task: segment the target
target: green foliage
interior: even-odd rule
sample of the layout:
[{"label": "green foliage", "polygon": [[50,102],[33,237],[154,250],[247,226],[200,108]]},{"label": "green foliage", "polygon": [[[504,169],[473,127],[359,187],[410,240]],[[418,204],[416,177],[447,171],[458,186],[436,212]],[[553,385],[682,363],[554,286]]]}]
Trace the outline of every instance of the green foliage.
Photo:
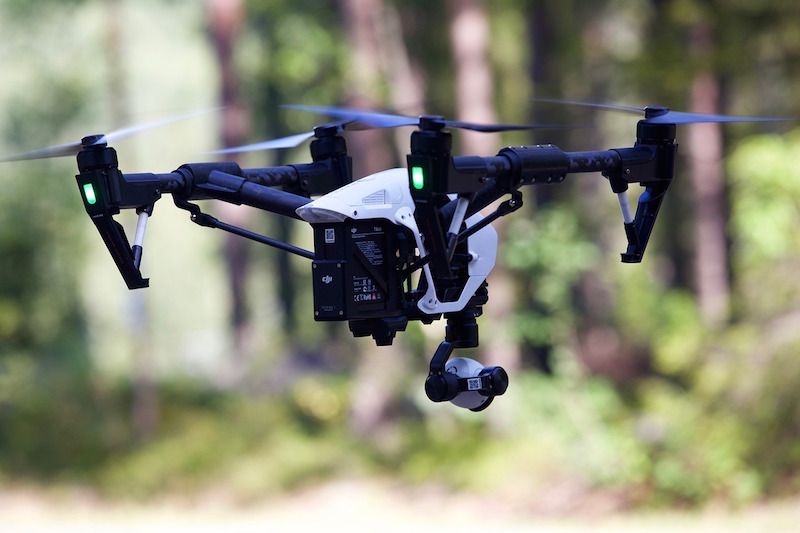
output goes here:
[{"label": "green foliage", "polygon": [[[510,224],[504,260],[518,272],[525,297],[523,308],[516,316],[520,338],[549,348],[559,359],[556,378],[513,384],[531,388],[525,410],[527,419],[518,421],[517,430],[531,424],[537,429],[535,437],[524,439],[532,455],[537,453],[534,440],[560,453],[538,452],[559,464],[575,464],[583,482],[595,487],[626,487],[634,501],[649,505],[696,504],[719,498],[733,504],[750,502],[786,483],[784,490],[793,491],[798,453],[795,437],[800,419],[796,386],[800,366],[794,357],[800,344],[796,329],[798,245],[797,234],[800,192],[792,155],[800,149],[798,134],[754,136],[739,144],[729,162],[731,177],[731,234],[735,283],[736,321],[720,330],[709,330],[703,323],[691,292],[671,286],[655,251],[648,264],[634,269],[603,265],[598,252],[574,210],[555,202],[544,205],[531,219],[516,219]],[[650,374],[618,389],[577,369],[570,334],[580,328],[581,308],[576,291],[587,275],[601,278],[615,297],[600,318],[617,326],[624,346],[635,345],[648,354]],[[542,465],[518,460],[534,480]],[[514,443],[503,442],[505,453],[514,456]]]},{"label": "green foliage", "polygon": [[[102,405],[93,387],[86,335],[86,323],[80,300],[79,259],[83,244],[79,210],[73,210],[66,199],[72,197],[75,188],[70,164],[43,162],[4,164],[0,182],[4,194],[0,196],[0,429],[0,475],[8,477],[29,476],[34,478],[77,477],[99,465],[109,432],[113,432],[114,423],[108,423],[106,407]],[[83,99],[81,77],[58,70],[39,78],[29,91],[7,95],[2,91],[5,112],[0,143],[6,153],[57,142],[56,138],[82,110]],[[20,44],[34,65],[38,60],[35,39]],[[33,79],[27,65],[6,62],[14,68],[14,77]],[[66,175],[68,179],[51,179],[54,174]]]},{"label": "green foliage", "polygon": [[649,269],[624,269],[618,268],[613,286],[618,298],[614,308],[615,323],[625,324],[624,333],[628,341],[647,348],[651,352],[653,369],[658,373],[675,378],[687,377],[694,370],[697,355],[703,348],[707,333],[700,318],[696,302],[690,294],[683,290],[667,287],[655,272]]},{"label": "green foliage", "polygon": [[581,275],[593,269],[599,262],[598,248],[587,237],[580,227],[580,222],[568,205],[549,205],[530,218],[516,218],[508,226],[506,243],[501,244],[502,260],[512,269],[523,273],[520,303],[522,307],[515,316],[515,330],[520,338],[537,345],[555,346],[566,341],[575,327],[574,288]]},{"label": "green foliage", "polygon": [[314,126],[315,117],[300,113],[280,113],[277,106],[288,103],[303,104],[312,102],[316,104],[335,104],[345,91],[346,49],[333,2],[265,0],[247,2],[247,35],[243,37],[238,59],[244,81],[244,96],[256,112],[255,132],[263,139],[309,130]]},{"label": "green foliage", "polygon": [[357,454],[341,457],[349,442],[340,429],[346,400],[340,379],[309,379],[298,382],[286,395],[249,395],[211,392],[199,384],[176,383],[162,387],[165,404],[160,423],[163,429],[146,445],[125,450],[125,454],[109,455],[104,466],[97,471],[98,485],[105,493],[118,497],[146,499],[177,491],[190,493],[214,486],[230,489],[237,498],[247,500],[306,484],[321,478],[344,472],[350,462],[357,460]]},{"label": "green foliage", "polygon": [[[78,229],[72,222],[74,218],[60,201],[64,196],[64,187],[58,182],[34,186],[31,180],[13,183],[11,179],[5,180],[8,184],[5,190],[15,192],[13,197],[5,196],[0,202],[0,246],[4,252],[0,256],[0,349],[5,353],[19,349],[29,350],[33,353],[54,350],[60,353],[62,345],[74,345],[81,337],[82,319],[75,273],[75,253],[81,246]],[[16,229],[23,223],[27,230],[22,234]]]},{"label": "green foliage", "polygon": [[[85,326],[80,304],[77,266],[83,244],[79,222],[82,213],[65,200],[75,194],[70,163],[46,162],[4,163],[0,184],[4,193],[0,198],[0,356],[21,355],[52,358],[46,364],[57,364],[58,357],[64,357],[69,367],[75,358],[79,367],[86,369]],[[2,26],[14,35],[19,46],[15,53],[25,55],[25,60],[2,53],[15,81],[30,84],[27,90],[8,91],[14,83],[0,91],[0,103],[5,111],[0,133],[0,145],[7,154],[58,142],[58,136],[85,110],[84,80],[78,73],[59,68],[43,73],[37,70],[44,53],[38,46],[37,32],[16,34],[22,27],[47,26],[46,19],[25,20],[23,10],[13,2],[0,8],[9,12]],[[28,7],[34,12],[47,6],[51,17],[67,6],[42,1]],[[53,175],[67,175],[66,179],[52,179]]]},{"label": "green foliage", "polygon": [[66,358],[67,365],[64,360],[35,358],[25,355],[6,355],[2,362],[2,393],[0,413],[0,473],[7,477],[27,477],[40,480],[85,481],[103,462],[109,451],[130,438],[130,434],[118,425],[121,403],[117,397],[107,395],[108,391],[97,387],[88,376],[85,359],[82,367],[76,365],[78,357],[61,352],[58,356]]},{"label": "green foliage", "polygon": [[[732,181],[732,206],[731,229],[735,237],[734,259],[737,272],[744,283],[757,276],[760,282],[770,284],[786,279],[786,271],[800,259],[800,237],[796,229],[800,220],[800,172],[792,162],[800,146],[800,132],[796,131],[791,134],[753,136],[742,142],[730,159],[729,165]],[[774,288],[765,292],[771,295],[788,291],[794,284],[782,286],[783,292]]]}]

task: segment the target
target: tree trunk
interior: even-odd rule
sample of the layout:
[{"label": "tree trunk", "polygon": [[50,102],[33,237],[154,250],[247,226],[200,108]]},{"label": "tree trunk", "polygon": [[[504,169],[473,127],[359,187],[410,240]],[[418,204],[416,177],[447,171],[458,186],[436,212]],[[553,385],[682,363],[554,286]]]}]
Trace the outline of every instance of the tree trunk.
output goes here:
[{"label": "tree trunk", "polygon": [[[374,108],[381,99],[382,59],[381,51],[385,48],[382,43],[384,5],[382,0],[340,0],[340,6],[345,29],[351,49],[351,61],[349,75],[349,86],[354,89],[347,97],[347,105],[364,109]],[[386,169],[393,160],[392,153],[387,141],[387,133],[383,130],[374,130],[359,133],[348,138],[348,149],[353,158],[353,179]]]},{"label": "tree trunk", "polygon": [[[133,355],[132,396],[131,416],[135,438],[140,441],[145,441],[157,431],[159,416],[158,393],[154,382],[152,365],[153,353],[150,316],[147,307],[147,295],[141,291],[134,291],[129,294],[128,319],[128,330],[132,339]],[[124,56],[122,48],[123,25],[119,22],[125,19],[120,0],[110,0],[106,5],[106,49],[108,65],[108,79],[111,107],[110,112],[115,128],[130,124],[128,95],[126,89]]]},{"label": "tree trunk", "polygon": [[[498,122],[494,105],[494,87],[491,66],[489,60],[490,27],[487,13],[482,2],[478,0],[447,0],[450,17],[450,38],[456,76],[455,95],[458,120],[486,123]],[[483,337],[481,341],[482,365],[502,365],[512,376],[520,367],[520,348],[514,341],[508,327],[514,306],[514,291],[510,273],[498,263],[488,278],[490,299],[485,309],[488,319],[483,321]],[[499,134],[489,134],[473,132],[458,132],[460,143],[464,155],[492,155],[497,153],[501,142]],[[492,224],[499,236],[499,242],[503,242],[505,225],[502,217]],[[497,413],[491,418],[495,423],[504,424],[502,418]]]},{"label": "tree trunk", "polygon": [[[380,88],[386,72],[386,50],[395,47],[404,47],[403,41],[387,43],[386,39],[396,37],[397,32],[384,32],[386,7],[382,0],[339,0],[345,29],[351,48],[351,58],[349,86],[354,88],[347,100],[348,105],[363,108],[373,108],[381,99]],[[354,432],[361,435],[375,435],[385,428],[387,414],[397,396],[403,392],[400,388],[403,376],[407,373],[408,356],[396,342],[391,346],[372,348],[358,357],[354,377],[350,425]],[[353,159],[353,179],[389,168],[394,160],[386,130],[364,131],[348,137],[348,150]],[[365,339],[358,343],[371,342]]]},{"label": "tree trunk", "polygon": [[[694,271],[695,287],[702,316],[707,324],[713,326],[720,325],[728,317],[729,293],[729,279],[726,229],[725,188],[722,165],[722,135],[720,124],[694,124],[688,130],[686,147],[688,156],[694,199]],[[720,113],[720,83],[717,75],[710,70],[703,70],[696,74],[691,84],[691,109],[697,112]],[[697,24],[691,31],[690,48],[693,56],[699,61],[706,59],[714,50],[714,36],[709,24]]]},{"label": "tree trunk", "polygon": [[[460,120],[487,123],[498,122],[493,101],[494,87],[491,66],[489,60],[490,27],[487,13],[481,0],[448,0],[448,9],[450,17],[450,41],[455,70],[455,86],[456,112]],[[500,135],[496,133],[491,134],[468,131],[459,131],[458,136],[461,149],[465,154],[486,156],[496,154],[500,146]]]},{"label": "tree trunk", "polygon": [[[239,99],[237,78],[234,66],[233,55],[235,40],[241,29],[244,21],[244,6],[242,0],[209,0],[208,5],[209,30],[216,54],[220,73],[220,103],[223,107],[221,141],[224,148],[240,145],[244,143],[248,126],[246,115]],[[234,351],[230,369],[231,373],[230,380],[238,381],[251,350],[249,314],[245,293],[245,288],[249,261],[248,257],[249,243],[240,237],[226,233],[224,237],[225,260],[227,265],[229,286],[231,298],[231,323]],[[238,226],[247,226],[251,218],[250,212],[226,203],[221,203],[214,207],[225,222]]]},{"label": "tree trunk", "polygon": [[[418,116],[424,114],[425,82],[422,72],[422,68],[411,59],[404,41],[400,14],[392,5],[385,5],[383,21],[384,25],[382,33],[385,48],[382,54],[385,73],[388,80],[391,101],[395,111],[412,116]],[[394,131],[395,150],[397,154],[406,154],[409,150],[409,132],[403,128],[399,128]]]}]

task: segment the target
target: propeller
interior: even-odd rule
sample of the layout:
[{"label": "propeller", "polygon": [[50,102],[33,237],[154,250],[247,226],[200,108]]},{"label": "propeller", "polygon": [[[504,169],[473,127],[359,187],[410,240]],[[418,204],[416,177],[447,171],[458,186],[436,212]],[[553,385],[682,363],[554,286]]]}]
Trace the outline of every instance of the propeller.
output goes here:
[{"label": "propeller", "polygon": [[145,131],[205,114],[222,109],[217,107],[197,111],[120,129],[107,134],[96,135],[92,140],[87,139],[87,145],[80,141],[44,148],[6,157],[0,158],[0,162],[7,162],[71,156],[75,156],[85,147],[111,143]]},{"label": "propeller", "polygon": [[261,142],[224,149],[216,150],[208,153],[215,155],[241,153],[266,150],[292,148],[298,146],[314,136],[314,132],[312,131]]},{"label": "propeller", "polygon": [[293,148],[314,137],[331,136],[340,133],[355,123],[351,121],[341,121],[315,127],[312,131],[292,135],[271,140],[213,151],[208,153],[213,155],[230,154],[277,149],[284,149]]},{"label": "propeller", "polygon": [[628,112],[639,114],[644,114],[644,121],[653,124],[682,124],[707,123],[754,122],[771,122],[795,120],[790,118],[751,117],[674,111],[662,106],[652,106],[640,107],[617,104],[544,98],[535,98],[534,101],[594,108]]},{"label": "propeller", "polygon": [[240,153],[276,149],[293,148],[314,137],[337,134],[347,130],[394,128],[408,126],[420,126],[424,123],[431,124],[436,128],[447,127],[483,132],[500,132],[505,131],[572,127],[576,126],[544,124],[482,124],[444,119],[438,116],[429,116],[411,117],[402,115],[361,110],[352,108],[321,106],[283,105],[284,108],[315,113],[341,119],[340,121],[318,126],[311,131],[257,143],[213,151],[208,153],[215,155]]},{"label": "propeller", "polygon": [[407,126],[419,126],[425,122],[440,126],[488,133],[495,132],[553,128],[573,127],[564,125],[544,124],[484,124],[452,120],[437,116],[428,116],[412,117],[401,115],[360,110],[351,108],[320,106],[286,105],[285,108],[315,113],[338,118],[343,120],[360,123],[373,128],[393,128]]}]

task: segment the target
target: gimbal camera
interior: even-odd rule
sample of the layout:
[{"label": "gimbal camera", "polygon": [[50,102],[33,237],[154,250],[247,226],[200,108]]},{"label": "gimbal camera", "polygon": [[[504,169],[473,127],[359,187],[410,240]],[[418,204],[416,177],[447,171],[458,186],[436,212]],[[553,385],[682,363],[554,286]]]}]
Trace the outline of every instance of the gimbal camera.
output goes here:
[{"label": "gimbal camera", "polygon": [[[389,345],[411,320],[427,324],[445,318],[446,336],[432,357],[424,390],[433,402],[450,401],[459,406],[479,412],[508,389],[508,374],[500,367],[484,367],[472,359],[451,356],[454,350],[479,346],[478,319],[488,299],[486,278],[495,264],[498,238],[490,223],[522,207],[522,186],[562,182],[568,174],[598,172],[608,179],[612,191],[618,196],[628,247],[621,255],[623,263],[641,262],[664,197],[673,178],[677,148],[676,123],[772,120],[672,112],[663,107],[625,108],[644,112],[633,147],[568,153],[553,145],[509,146],[490,157],[452,156],[452,129],[499,131],[545,127],[537,125],[484,125],[453,121],[436,116],[411,117],[330,107],[296,107],[340,119],[308,133],[230,151],[294,145],[311,138],[311,163],[262,168],[242,168],[234,162],[190,163],[168,173],[122,174],[115,150],[108,145],[115,134],[84,137],[80,143],[31,152],[7,160],[77,154],[77,183],[87,213],[94,223],[129,289],[148,287],[140,269],[146,225],[156,202],[165,194],[171,194],[176,207],[189,211],[191,220],[202,226],[220,229],[311,260],[315,321],[347,321],[354,337],[372,336],[377,345]],[[343,131],[353,125],[378,128],[414,125],[406,168],[393,168],[353,181]],[[194,201],[210,199],[249,206],[307,222],[313,228],[313,252],[225,223],[203,212]],[[135,209],[138,221],[132,246],[115,216],[123,209]],[[644,187],[633,216],[626,191],[635,182]],[[487,216],[479,212],[499,200],[503,200]]]}]

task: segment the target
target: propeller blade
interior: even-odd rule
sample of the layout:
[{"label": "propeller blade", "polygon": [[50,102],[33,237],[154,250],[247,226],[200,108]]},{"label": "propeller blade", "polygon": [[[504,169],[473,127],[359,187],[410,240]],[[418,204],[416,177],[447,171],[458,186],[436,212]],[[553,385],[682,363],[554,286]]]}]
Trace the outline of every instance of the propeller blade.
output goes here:
[{"label": "propeller blade", "polygon": [[602,102],[582,101],[565,99],[545,98],[533,98],[533,101],[538,102],[550,103],[585,107],[611,110],[631,112],[634,113],[641,114],[645,112],[645,108],[627,105]]},{"label": "propeller blade", "polygon": [[665,113],[647,118],[645,122],[660,124],[682,124],[705,123],[720,123],[743,122],[774,122],[795,120],[788,118],[753,117],[710,114],[686,112],[679,112],[670,110]]},{"label": "propeller blade", "polygon": [[550,129],[571,128],[576,126],[553,124],[484,124],[450,120],[444,120],[445,125],[448,127],[486,133],[490,133],[508,131],[518,131],[538,129]]},{"label": "propeller blade", "polygon": [[656,124],[677,124],[750,122],[774,122],[796,120],[789,118],[752,117],[673,111],[665,107],[656,106],[640,107],[618,104],[544,98],[534,98],[534,101],[602,109],[617,111],[631,112],[645,115],[644,122]]},{"label": "propeller blade", "polygon": [[[324,136],[329,136],[340,133],[356,124],[351,121],[343,120],[315,127],[313,131],[288,136],[262,142],[212,151],[208,153],[214,155],[240,153],[267,150],[293,148],[314,137],[320,138]],[[351,129],[359,129],[355,127]]]},{"label": "propeller blade", "polygon": [[314,132],[312,131],[257,143],[213,151],[209,153],[214,155],[225,154],[242,153],[256,151],[296,147],[314,136]]},{"label": "propeller blade", "polygon": [[[101,135],[93,144],[109,143],[123,139],[144,131],[205,114],[217,111],[222,108],[216,107],[192,112],[168,118],[150,122],[117,130],[105,135]],[[7,162],[51,158],[57,157],[74,156],[78,154],[83,147],[81,141],[30,151],[15,155],[0,158],[0,162]]]},{"label": "propeller blade", "polygon": [[[247,145],[218,150],[209,153],[215,155],[241,153],[255,151],[286,148],[293,148],[313,137],[317,136],[319,129],[336,128],[337,132],[341,132],[346,129],[354,130],[376,128],[392,128],[408,126],[419,126],[420,118],[340,107],[295,105],[284,105],[285,108],[325,115],[339,119],[338,122],[319,126],[313,131]],[[455,128],[468,129],[481,132],[497,132],[504,131],[562,127],[554,125],[521,124],[517,125],[507,124],[481,124],[433,118],[446,126]]]},{"label": "propeller blade", "polygon": [[105,139],[98,140],[98,144],[104,142],[111,143],[131,136],[141,132],[184,120],[214,112],[220,111],[223,107],[213,107],[171,117],[117,130],[105,135]]},{"label": "propeller blade", "polygon": [[0,162],[8,162],[51,158],[69,156],[75,156],[81,149],[81,141],[72,143],[45,148],[31,151],[11,156],[0,158]]},{"label": "propeller blade", "polygon": [[418,125],[420,119],[399,115],[359,110],[349,108],[322,106],[286,105],[281,107],[325,115],[349,121],[356,121],[375,128],[389,128]]},{"label": "propeller blade", "polygon": [[[422,117],[411,117],[386,113],[374,112],[348,108],[320,106],[286,105],[285,108],[311,112],[360,123],[376,128],[391,128],[409,126],[419,126]],[[433,119],[447,127],[470,130],[480,132],[495,132],[552,128],[572,127],[572,126],[548,124],[485,124],[443,119]]]}]

